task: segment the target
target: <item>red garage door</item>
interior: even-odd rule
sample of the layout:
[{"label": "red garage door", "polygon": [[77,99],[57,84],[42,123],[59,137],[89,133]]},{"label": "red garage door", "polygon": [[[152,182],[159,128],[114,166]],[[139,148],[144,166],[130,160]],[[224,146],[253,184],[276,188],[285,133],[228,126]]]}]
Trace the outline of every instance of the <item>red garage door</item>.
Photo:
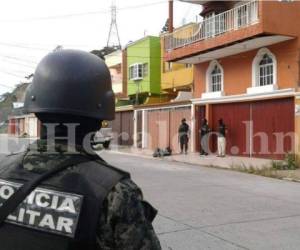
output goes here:
[{"label": "red garage door", "polygon": [[[286,152],[290,152],[292,149],[293,141],[292,136],[289,136],[289,133],[293,133],[295,131],[294,110],[294,98],[288,98],[284,99],[271,100],[262,102],[252,103],[253,134],[253,156],[260,157],[264,157],[276,159],[282,159]],[[279,138],[285,138],[282,140]]]},{"label": "red garage door", "polygon": [[[293,141],[289,135],[289,134],[294,132],[294,98],[286,98],[284,99],[277,99],[265,101],[225,104],[213,105],[212,112],[212,125],[213,131],[218,131],[218,119],[223,118],[224,122],[228,128],[227,141],[227,154],[233,155],[250,156],[265,158],[282,159],[286,152],[292,151]],[[212,148],[216,152],[216,136],[212,138],[213,144]]]},{"label": "red garage door", "polygon": [[[246,146],[247,137],[249,137],[249,133],[245,130],[247,130],[245,124],[250,121],[250,103],[233,103],[227,104],[214,105],[212,111],[212,127],[213,131],[218,132],[218,120],[222,118],[228,129],[227,139],[226,141],[227,145],[226,150],[227,148],[227,154],[247,156],[250,156],[250,149],[247,150],[247,144]],[[216,136],[212,136],[213,144],[213,151],[216,152],[217,148]]]}]

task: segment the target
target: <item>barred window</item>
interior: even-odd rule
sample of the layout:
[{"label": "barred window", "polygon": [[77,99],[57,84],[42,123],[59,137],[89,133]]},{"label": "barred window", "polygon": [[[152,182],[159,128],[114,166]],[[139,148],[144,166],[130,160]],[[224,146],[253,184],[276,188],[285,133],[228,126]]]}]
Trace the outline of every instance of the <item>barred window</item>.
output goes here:
[{"label": "barred window", "polygon": [[259,86],[261,86],[270,85],[274,83],[274,63],[272,58],[267,54],[265,54],[259,64]]},{"label": "barred window", "polygon": [[129,67],[129,80],[142,80],[144,76],[148,75],[148,64],[146,63],[143,64],[139,63],[138,64],[134,64]]},{"label": "barred window", "polygon": [[252,63],[252,87],[260,87],[269,86],[266,88],[271,88],[270,85],[274,85],[274,88],[278,87],[277,86],[277,60],[275,54],[274,54],[267,48],[261,48],[257,53]]},{"label": "barred window", "polygon": [[222,90],[222,72],[219,66],[217,65],[215,65],[215,66],[211,73],[211,92],[218,92]]}]

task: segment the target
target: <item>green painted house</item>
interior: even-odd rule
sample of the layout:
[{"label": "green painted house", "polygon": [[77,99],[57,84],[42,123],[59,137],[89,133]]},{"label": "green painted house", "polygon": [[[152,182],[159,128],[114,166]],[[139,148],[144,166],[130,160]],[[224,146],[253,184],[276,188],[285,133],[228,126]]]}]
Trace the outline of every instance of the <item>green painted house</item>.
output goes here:
[{"label": "green painted house", "polygon": [[138,95],[139,99],[142,97],[146,97],[152,95],[160,94],[161,71],[160,68],[161,58],[160,37],[148,36],[132,43],[127,46],[127,59],[128,95],[133,99]]}]

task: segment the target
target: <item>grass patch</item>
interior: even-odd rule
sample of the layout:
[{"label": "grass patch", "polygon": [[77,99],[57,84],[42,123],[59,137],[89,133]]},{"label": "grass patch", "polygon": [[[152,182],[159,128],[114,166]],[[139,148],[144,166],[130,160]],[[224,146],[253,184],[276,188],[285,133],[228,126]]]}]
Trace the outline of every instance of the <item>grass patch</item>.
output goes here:
[{"label": "grass patch", "polygon": [[295,154],[291,153],[287,153],[283,161],[272,161],[272,168],[276,170],[294,170],[299,169],[300,164],[299,159]]},{"label": "grass patch", "polygon": [[247,166],[244,164],[240,164],[242,165],[232,165],[231,168],[233,170],[246,173],[263,176],[265,177],[278,178],[277,171],[277,170],[272,167],[268,166],[265,166],[258,168],[252,165]]},{"label": "grass patch", "polygon": [[300,176],[299,171],[300,161],[299,157],[294,154],[288,153],[287,153],[283,161],[272,161],[270,165],[263,166],[258,168],[252,165],[250,165],[246,166],[244,163],[240,165],[233,165],[232,164],[231,169],[237,171],[261,176],[287,180],[296,181],[300,181]]}]

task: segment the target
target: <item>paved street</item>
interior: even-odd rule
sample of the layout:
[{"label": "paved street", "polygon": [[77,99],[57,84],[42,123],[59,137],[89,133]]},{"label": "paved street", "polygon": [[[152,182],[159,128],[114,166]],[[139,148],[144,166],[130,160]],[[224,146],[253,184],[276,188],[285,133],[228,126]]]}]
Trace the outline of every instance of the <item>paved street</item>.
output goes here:
[{"label": "paved street", "polygon": [[102,156],[109,162],[130,172],[136,183],[142,187],[146,199],[159,209],[159,215],[155,221],[155,228],[159,236],[164,249],[182,250],[217,249],[275,249],[288,250],[300,248],[300,184],[230,171],[182,164],[122,155],[113,153],[103,153]]},{"label": "paved street", "polygon": [[[136,183],[142,187],[145,197],[149,201],[159,210],[159,214],[154,223],[155,229],[159,235],[163,248],[167,250],[232,249],[278,249],[285,250],[300,249],[300,184],[225,170],[190,165],[154,159],[150,159],[105,152],[101,156],[115,166],[120,167],[130,172]],[[16,140],[9,138],[9,151],[19,151],[29,141],[25,139]],[[0,151],[6,153],[7,147],[5,142],[8,138],[3,135],[0,139]]]}]

